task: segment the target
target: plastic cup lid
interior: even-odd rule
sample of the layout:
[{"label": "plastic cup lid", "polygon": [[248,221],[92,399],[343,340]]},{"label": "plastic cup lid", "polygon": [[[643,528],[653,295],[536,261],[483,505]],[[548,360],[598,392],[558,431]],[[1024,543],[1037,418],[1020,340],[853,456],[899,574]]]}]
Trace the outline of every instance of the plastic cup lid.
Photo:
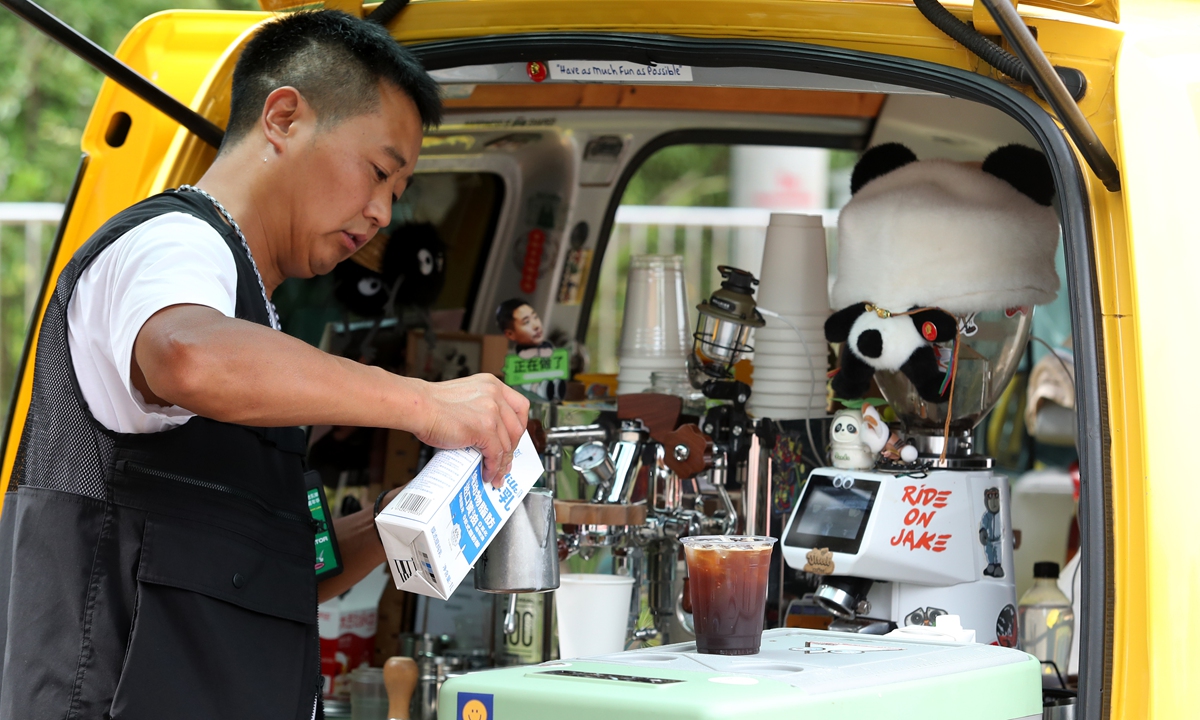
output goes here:
[{"label": "plastic cup lid", "polygon": [[775,538],[763,536],[742,536],[712,535],[710,536],[693,536],[680,539],[681,543],[690,548],[697,549],[728,549],[753,550],[770,549],[776,542]]}]

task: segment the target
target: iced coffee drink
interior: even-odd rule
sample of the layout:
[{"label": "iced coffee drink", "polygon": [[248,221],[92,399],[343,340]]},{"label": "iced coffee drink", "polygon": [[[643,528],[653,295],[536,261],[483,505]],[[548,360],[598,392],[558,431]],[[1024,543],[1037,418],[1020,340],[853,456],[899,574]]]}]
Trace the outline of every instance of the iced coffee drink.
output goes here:
[{"label": "iced coffee drink", "polygon": [[700,536],[683,538],[688,568],[690,592],[697,648],[700,653],[728,655],[751,655],[759,652],[763,627],[769,567],[774,537]]}]

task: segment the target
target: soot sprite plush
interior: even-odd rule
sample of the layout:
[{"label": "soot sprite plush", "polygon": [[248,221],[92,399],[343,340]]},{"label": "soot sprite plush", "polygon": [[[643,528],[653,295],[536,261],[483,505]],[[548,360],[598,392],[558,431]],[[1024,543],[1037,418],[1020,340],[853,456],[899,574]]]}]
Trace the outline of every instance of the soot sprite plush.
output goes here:
[{"label": "soot sprite plush", "polygon": [[904,145],[889,143],[868,150],[855,166],[851,180],[852,198],[840,213],[838,275],[831,295],[837,311],[824,324],[827,341],[842,344],[839,370],[832,380],[834,394],[845,399],[863,397],[876,370],[902,371],[925,401],[939,403],[948,400],[949,384],[934,345],[954,341],[960,318],[979,312],[1048,303],[1056,297],[1059,281],[1053,262],[1060,228],[1051,203],[1055,189],[1049,166],[1042,153],[1016,144],[995,149],[979,166],[941,160],[921,161]]},{"label": "soot sprite plush", "polygon": [[396,227],[384,256],[382,268],[385,277],[398,284],[393,292],[395,305],[429,307],[436,301],[445,283],[446,275],[446,249],[435,226],[430,223],[411,223]]},{"label": "soot sprite plush", "polygon": [[390,236],[381,232],[350,258],[335,268],[335,297],[348,310],[364,318],[377,318],[393,313],[396,306],[428,307],[435,302],[445,283],[445,247],[435,227],[429,223],[409,223],[392,228]]}]

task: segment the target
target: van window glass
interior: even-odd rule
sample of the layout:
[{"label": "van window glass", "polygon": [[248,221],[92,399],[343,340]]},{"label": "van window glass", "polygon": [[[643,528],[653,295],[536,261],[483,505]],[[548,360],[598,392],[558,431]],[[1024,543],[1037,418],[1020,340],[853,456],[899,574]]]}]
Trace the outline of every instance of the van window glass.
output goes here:
[{"label": "van window glass", "polygon": [[[409,239],[428,236],[413,233],[414,227],[431,227],[443,246],[444,284],[428,308],[433,326],[440,330],[457,330],[466,326],[493,238],[504,192],[503,182],[499,176],[489,173],[419,173],[393,208],[391,224],[379,233],[390,243],[392,237]],[[337,285],[354,274],[335,271],[329,275],[305,280],[290,279],[281,284],[274,297],[285,332],[318,347],[330,323],[355,323],[371,320],[374,314],[362,315],[338,300]],[[387,245],[378,237],[344,263],[370,267],[378,270]],[[372,275],[363,288],[369,288],[382,279]],[[379,282],[380,292],[392,292]],[[403,314],[405,308],[397,307],[394,311]]]},{"label": "van window glass", "polygon": [[592,372],[616,373],[627,276],[631,257],[644,254],[675,254],[683,256],[690,316],[689,333],[696,322],[695,306],[720,285],[719,265],[731,265],[760,275],[765,229],[772,211],[824,214],[830,243],[830,265],[834,264],[836,211],[849,199],[849,176],[858,153],[850,151],[798,147],[686,144],[666,147],[650,156],[634,173],[625,189],[604,255],[588,326],[587,344]]}]

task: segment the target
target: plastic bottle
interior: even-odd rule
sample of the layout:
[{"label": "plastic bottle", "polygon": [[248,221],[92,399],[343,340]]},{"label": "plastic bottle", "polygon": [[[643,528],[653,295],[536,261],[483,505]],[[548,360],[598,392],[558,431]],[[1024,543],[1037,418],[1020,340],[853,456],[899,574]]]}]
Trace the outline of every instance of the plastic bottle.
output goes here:
[{"label": "plastic bottle", "polygon": [[1023,595],[1018,604],[1019,648],[1043,661],[1043,685],[1058,687],[1060,674],[1065,681],[1074,627],[1074,615],[1069,598],[1060,591],[1056,583],[1059,573],[1059,565],[1054,562],[1037,562],[1034,566],[1035,584]]}]

